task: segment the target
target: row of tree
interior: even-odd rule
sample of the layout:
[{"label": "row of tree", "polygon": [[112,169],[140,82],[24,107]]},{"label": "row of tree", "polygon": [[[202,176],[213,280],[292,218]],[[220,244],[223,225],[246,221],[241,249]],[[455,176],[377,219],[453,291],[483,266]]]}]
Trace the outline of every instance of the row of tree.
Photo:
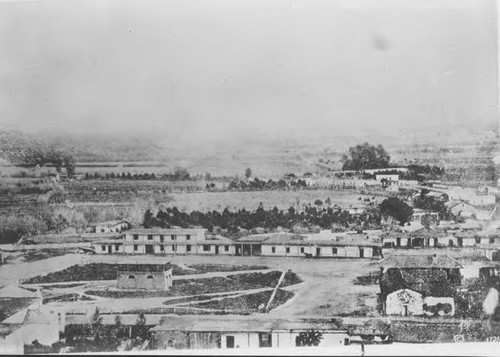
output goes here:
[{"label": "row of tree", "polygon": [[[221,212],[214,210],[206,212],[194,211],[189,213],[181,211],[176,207],[160,210],[155,214],[149,209],[145,212],[143,224],[146,228],[155,227],[169,228],[175,226],[185,228],[200,226],[213,232],[215,227],[226,230],[230,233],[237,233],[240,229],[251,230],[257,228],[275,229],[279,227],[286,228],[316,226],[325,229],[330,229],[334,227],[357,227],[363,229],[380,227],[382,218],[391,218],[403,225],[411,221],[414,208],[397,197],[388,197],[377,206],[369,202],[364,213],[358,214],[352,214],[338,207],[322,207],[323,203],[321,200],[316,200],[315,205],[307,205],[300,211],[291,206],[288,210],[281,210],[276,207],[265,209],[261,204],[255,211],[248,211],[244,209],[233,211],[226,208]],[[454,218],[443,203],[435,199],[422,196],[415,199],[418,208],[440,213],[440,219],[450,219]]]},{"label": "row of tree", "polygon": [[283,179],[279,180],[274,180],[270,179],[266,181],[267,180],[261,180],[257,178],[252,179],[254,180],[234,180],[229,183],[228,188],[230,190],[274,190],[285,189],[289,187],[294,188],[303,188],[307,187],[306,181],[301,179],[297,180],[289,181],[289,183]]},{"label": "row of tree", "polygon": [[86,172],[83,179],[90,180],[107,180],[111,179],[130,180],[152,180],[173,181],[190,180],[190,176],[189,172],[185,171],[174,171],[176,172],[158,175],[154,173],[120,173],[104,173],[96,172],[92,173]]},{"label": "row of tree", "polygon": [[221,212],[214,210],[206,212],[194,211],[189,213],[181,211],[174,207],[159,211],[155,214],[149,209],[145,212],[143,224],[146,228],[153,227],[169,228],[175,226],[185,228],[199,226],[207,229],[212,232],[216,227],[236,234],[240,229],[251,230],[257,228],[275,229],[279,227],[286,228],[315,226],[326,229],[336,226],[348,228],[352,226],[371,227],[379,225],[381,217],[377,208],[369,208],[364,214],[354,215],[345,210],[339,208],[306,206],[304,210],[298,211],[292,206],[287,210],[281,210],[276,207],[266,210],[261,204],[255,211],[249,211],[242,209],[233,211],[226,208]]}]

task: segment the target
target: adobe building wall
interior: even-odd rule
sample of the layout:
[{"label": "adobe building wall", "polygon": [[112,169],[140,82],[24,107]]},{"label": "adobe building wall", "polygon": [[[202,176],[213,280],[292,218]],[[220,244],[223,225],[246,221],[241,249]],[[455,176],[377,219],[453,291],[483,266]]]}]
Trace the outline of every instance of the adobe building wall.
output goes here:
[{"label": "adobe building wall", "polygon": [[125,272],[119,272],[117,282],[117,287],[123,289],[134,289],[157,290],[169,290],[172,285],[172,269],[164,272],[139,272],[135,271]]}]

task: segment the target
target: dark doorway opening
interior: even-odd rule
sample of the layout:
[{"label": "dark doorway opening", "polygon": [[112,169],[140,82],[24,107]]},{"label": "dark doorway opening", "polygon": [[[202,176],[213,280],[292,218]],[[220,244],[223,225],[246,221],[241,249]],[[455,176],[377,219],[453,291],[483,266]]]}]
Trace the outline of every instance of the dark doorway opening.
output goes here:
[{"label": "dark doorway opening", "polygon": [[234,339],[234,336],[226,336],[226,348],[234,348],[234,341],[235,343]]}]

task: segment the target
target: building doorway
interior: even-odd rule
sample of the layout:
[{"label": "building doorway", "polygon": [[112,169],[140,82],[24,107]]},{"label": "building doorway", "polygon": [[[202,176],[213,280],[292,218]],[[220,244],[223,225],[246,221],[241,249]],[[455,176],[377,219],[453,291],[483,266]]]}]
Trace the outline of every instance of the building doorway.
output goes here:
[{"label": "building doorway", "polygon": [[217,245],[215,245],[215,255],[218,255],[219,253],[219,246]]},{"label": "building doorway", "polygon": [[316,249],[316,255],[317,257],[321,256],[321,249],[322,248],[318,247]]},{"label": "building doorway", "polygon": [[259,347],[272,347],[272,334],[270,333],[259,333]]},{"label": "building doorway", "polygon": [[251,254],[251,245],[249,244],[243,244],[242,249],[242,255],[245,256],[250,256]]},{"label": "building doorway", "polygon": [[256,256],[260,256],[261,254],[261,245],[257,244],[255,244],[251,246],[251,255]]},{"label": "building doorway", "polygon": [[403,316],[408,316],[408,305],[403,305],[403,309],[402,313],[403,311]]},{"label": "building doorway", "polygon": [[234,336],[226,336],[226,348],[234,348],[235,344],[235,341]]},{"label": "building doorway", "polygon": [[145,245],[145,253],[148,254],[154,254],[154,252],[153,245]]},{"label": "building doorway", "polygon": [[364,248],[359,248],[359,256],[360,258],[364,258]]},{"label": "building doorway", "polygon": [[399,247],[401,246],[401,238],[396,238],[396,246]]},{"label": "building doorway", "polygon": [[108,245],[108,253],[111,254],[112,252],[112,246],[110,245]]}]

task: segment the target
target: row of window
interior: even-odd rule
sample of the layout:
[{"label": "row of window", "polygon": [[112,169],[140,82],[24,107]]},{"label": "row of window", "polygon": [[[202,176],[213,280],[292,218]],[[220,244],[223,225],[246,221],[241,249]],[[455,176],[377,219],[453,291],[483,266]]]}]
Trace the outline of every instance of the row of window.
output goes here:
[{"label": "row of window", "polygon": [[[337,248],[332,248],[332,254],[337,254],[338,252]],[[272,253],[276,253],[276,247],[271,247],[271,251]],[[304,253],[305,252],[305,248],[304,247],[300,247],[300,253]],[[290,252],[290,247],[286,247],[285,249],[287,254],[291,253]]]},{"label": "row of window", "polygon": [[[211,251],[211,245],[203,245],[203,251]],[[192,245],[186,245],[186,250],[187,252],[191,252],[192,248]],[[228,252],[230,248],[230,246],[228,245],[224,245],[224,251]],[[134,244],[134,251],[138,251],[139,250],[139,246],[138,244]],[[172,249],[172,251],[176,251],[177,250],[177,246],[175,245],[171,245]],[[164,252],[163,251],[165,250],[165,246],[164,245],[160,245],[160,251]],[[116,245],[115,250],[118,250],[119,245]],[[105,246],[101,246],[103,247],[103,251],[105,250]]]},{"label": "row of window", "polygon": [[[160,242],[164,242],[165,238],[165,235],[159,235],[160,241]],[[139,240],[139,234],[133,234],[133,239],[135,240]],[[172,240],[176,240],[177,239],[177,235],[170,235],[170,239]],[[149,240],[153,240],[153,235],[149,234],[151,235],[147,235],[147,239]],[[186,240],[190,240],[191,239],[191,235],[187,234],[186,236]]]},{"label": "row of window", "polygon": [[[114,232],[118,233],[122,230],[118,229],[120,228],[112,229],[113,228],[109,229],[109,232]],[[100,231],[101,233],[105,233],[106,231],[106,229],[105,228],[101,228]]]},{"label": "row of window", "polygon": [[[114,248],[115,251],[119,251],[120,247],[120,244],[115,244],[114,246],[115,250]],[[102,245],[101,247],[102,251],[106,251],[106,245]],[[109,246],[111,250],[111,248],[113,246]]]}]

